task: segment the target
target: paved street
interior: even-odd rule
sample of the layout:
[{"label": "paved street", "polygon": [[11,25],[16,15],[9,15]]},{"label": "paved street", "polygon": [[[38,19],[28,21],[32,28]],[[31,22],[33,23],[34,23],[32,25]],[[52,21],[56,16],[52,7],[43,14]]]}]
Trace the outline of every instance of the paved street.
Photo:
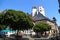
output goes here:
[{"label": "paved street", "polygon": [[12,38],[0,38],[0,40],[30,40],[27,38],[20,38],[16,39]]},{"label": "paved street", "polygon": [[9,38],[0,38],[0,40],[13,40],[15,39]]},{"label": "paved street", "polygon": [[[24,39],[20,38],[16,39],[12,38],[0,38],[0,40],[30,40],[27,38],[22,38]],[[56,40],[58,39],[54,39],[52,38],[53,39],[42,38],[35,38],[35,39],[36,40]],[[34,39],[31,39],[31,40],[34,40]]]},{"label": "paved street", "polygon": [[[53,37],[53,38],[30,38],[29,36],[28,38],[18,38],[17,37],[15,38],[15,37],[10,37],[8,38],[6,37],[6,38],[0,38],[0,40],[60,40],[60,39],[56,39],[57,37]],[[29,38],[29,39],[28,39]]]}]

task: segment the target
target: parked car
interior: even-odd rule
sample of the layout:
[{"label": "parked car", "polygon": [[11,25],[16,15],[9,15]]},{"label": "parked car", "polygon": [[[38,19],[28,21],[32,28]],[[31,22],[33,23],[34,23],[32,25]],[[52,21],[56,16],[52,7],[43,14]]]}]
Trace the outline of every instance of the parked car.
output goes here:
[{"label": "parked car", "polygon": [[9,37],[14,34],[16,34],[16,31],[14,31],[6,29],[7,30],[1,30],[0,32],[0,36],[3,37]]},{"label": "parked car", "polygon": [[7,36],[5,37],[9,37],[16,34],[16,31],[12,31],[8,32],[5,34]]},{"label": "parked car", "polygon": [[6,37],[6,36],[4,32],[0,31],[0,37]]}]

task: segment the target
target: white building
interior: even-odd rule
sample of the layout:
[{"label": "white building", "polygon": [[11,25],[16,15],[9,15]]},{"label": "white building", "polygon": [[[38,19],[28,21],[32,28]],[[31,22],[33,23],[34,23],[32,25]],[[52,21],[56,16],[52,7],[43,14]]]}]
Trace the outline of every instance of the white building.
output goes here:
[{"label": "white building", "polygon": [[39,14],[40,13],[44,16],[45,16],[45,12],[43,7],[41,6],[40,5],[37,9],[34,5],[34,7],[32,7],[32,17],[33,17]]}]

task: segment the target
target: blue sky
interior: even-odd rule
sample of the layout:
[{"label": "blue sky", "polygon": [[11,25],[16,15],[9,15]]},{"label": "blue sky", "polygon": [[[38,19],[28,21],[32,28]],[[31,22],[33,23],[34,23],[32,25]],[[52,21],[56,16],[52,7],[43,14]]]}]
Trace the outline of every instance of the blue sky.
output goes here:
[{"label": "blue sky", "polygon": [[56,17],[57,21],[57,24],[60,25],[60,14],[58,12],[58,0],[0,0],[0,10],[11,9],[19,10],[23,11],[27,13],[27,12],[30,13],[31,13],[32,9],[32,6],[40,7],[38,6],[42,5],[44,7],[45,11],[46,18],[47,17],[51,19],[54,17]]}]

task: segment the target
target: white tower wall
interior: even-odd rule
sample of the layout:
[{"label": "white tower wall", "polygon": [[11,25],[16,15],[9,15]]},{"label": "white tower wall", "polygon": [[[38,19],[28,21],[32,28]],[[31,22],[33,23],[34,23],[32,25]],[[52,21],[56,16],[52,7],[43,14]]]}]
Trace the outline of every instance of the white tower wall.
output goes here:
[{"label": "white tower wall", "polygon": [[39,9],[38,9],[41,14],[45,16],[45,12],[43,7],[41,6],[39,6]]},{"label": "white tower wall", "polygon": [[32,17],[34,17],[36,12],[37,12],[37,8],[33,7],[32,10]]}]

